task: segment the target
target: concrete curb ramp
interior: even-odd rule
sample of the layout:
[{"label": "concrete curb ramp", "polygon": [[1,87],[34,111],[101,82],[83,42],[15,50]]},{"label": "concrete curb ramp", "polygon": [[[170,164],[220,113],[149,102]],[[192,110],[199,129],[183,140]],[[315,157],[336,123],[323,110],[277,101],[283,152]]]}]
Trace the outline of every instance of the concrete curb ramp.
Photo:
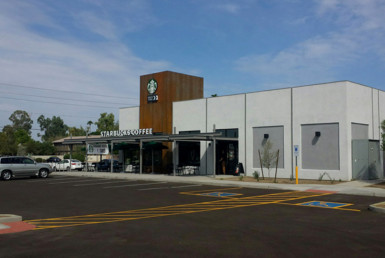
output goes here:
[{"label": "concrete curb ramp", "polygon": [[3,234],[22,232],[34,229],[36,226],[27,223],[22,221],[22,217],[18,215],[8,214],[0,214],[0,235]]},{"label": "concrete curb ramp", "polygon": [[8,214],[0,214],[0,223],[4,223],[15,222],[22,221],[22,217],[18,215]]},{"label": "concrete curb ramp", "polygon": [[4,224],[1,223],[7,223],[18,222],[22,220],[22,217],[17,215],[9,214],[0,214],[0,234],[2,229],[3,230],[11,228],[12,227]]},{"label": "concrete curb ramp", "polygon": [[381,202],[379,203],[373,204],[369,206],[369,209],[376,212],[385,213],[385,202]]},{"label": "concrete curb ramp", "polygon": [[8,229],[11,227],[1,223],[6,223],[17,222],[22,221],[22,217],[17,215],[7,214],[0,214],[0,231],[4,229]]}]

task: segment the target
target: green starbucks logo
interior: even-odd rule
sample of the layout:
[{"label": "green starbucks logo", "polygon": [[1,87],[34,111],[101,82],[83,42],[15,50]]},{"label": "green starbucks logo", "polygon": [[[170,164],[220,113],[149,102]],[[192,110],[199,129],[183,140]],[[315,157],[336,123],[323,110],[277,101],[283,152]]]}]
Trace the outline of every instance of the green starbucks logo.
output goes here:
[{"label": "green starbucks logo", "polygon": [[154,79],[150,79],[152,80],[149,80],[147,87],[147,89],[149,93],[150,94],[154,94],[156,92],[158,85],[157,86],[157,81]]}]

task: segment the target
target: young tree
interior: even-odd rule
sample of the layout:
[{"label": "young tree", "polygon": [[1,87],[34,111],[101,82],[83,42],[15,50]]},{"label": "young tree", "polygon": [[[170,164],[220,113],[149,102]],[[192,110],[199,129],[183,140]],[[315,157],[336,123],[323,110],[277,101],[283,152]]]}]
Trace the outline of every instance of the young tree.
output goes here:
[{"label": "young tree", "polygon": [[263,149],[261,161],[264,168],[265,166],[268,170],[269,178],[270,176],[270,171],[277,157],[277,153],[276,151],[272,151],[272,147],[273,145],[270,140],[267,140],[263,146]]},{"label": "young tree", "polygon": [[53,116],[52,119],[49,118],[45,118],[42,114],[37,120],[40,126],[40,130],[44,132],[44,135],[38,134],[39,138],[41,136],[42,140],[45,141],[51,141],[67,136],[68,127],[60,117]]}]

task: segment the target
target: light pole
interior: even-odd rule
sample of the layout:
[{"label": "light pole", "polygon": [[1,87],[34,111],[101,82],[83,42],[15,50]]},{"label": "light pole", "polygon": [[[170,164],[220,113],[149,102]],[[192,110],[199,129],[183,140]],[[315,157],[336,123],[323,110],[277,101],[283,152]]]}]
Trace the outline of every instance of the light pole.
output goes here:
[{"label": "light pole", "polygon": [[85,158],[86,166],[86,172],[88,172],[88,132],[89,128],[87,128],[86,133],[86,160]]},{"label": "light pole", "polygon": [[92,122],[93,121],[89,121],[87,124],[86,131],[86,172],[88,172],[88,135],[91,128]]}]

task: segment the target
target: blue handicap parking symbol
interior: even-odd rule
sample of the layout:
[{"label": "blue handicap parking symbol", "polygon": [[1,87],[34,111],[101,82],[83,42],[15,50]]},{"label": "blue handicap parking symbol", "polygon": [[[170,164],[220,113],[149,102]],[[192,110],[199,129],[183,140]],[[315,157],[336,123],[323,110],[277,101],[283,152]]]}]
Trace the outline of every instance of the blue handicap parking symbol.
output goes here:
[{"label": "blue handicap parking symbol", "polygon": [[312,202],[303,203],[299,205],[308,206],[318,207],[329,208],[337,208],[349,205],[350,204],[342,203],[325,202],[323,201],[310,201]]},{"label": "blue handicap parking symbol", "polygon": [[227,197],[236,195],[240,195],[239,194],[233,193],[215,192],[210,192],[212,193],[206,193],[200,194],[204,196],[220,197]]}]

